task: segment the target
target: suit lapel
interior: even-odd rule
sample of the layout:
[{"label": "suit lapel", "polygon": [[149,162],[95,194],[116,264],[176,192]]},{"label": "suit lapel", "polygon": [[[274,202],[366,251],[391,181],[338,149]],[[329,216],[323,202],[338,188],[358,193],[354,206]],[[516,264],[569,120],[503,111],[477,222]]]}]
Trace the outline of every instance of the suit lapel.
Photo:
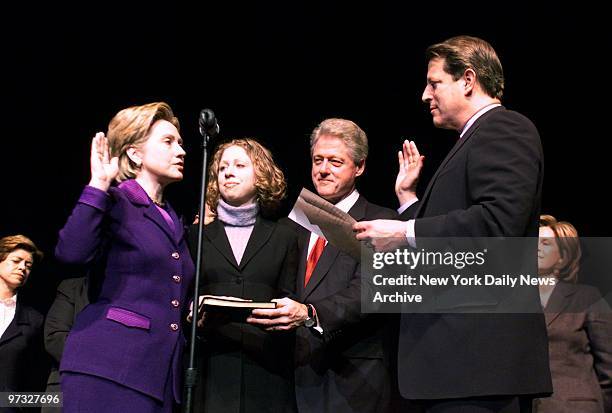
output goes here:
[{"label": "suit lapel", "polygon": [[257,219],[241,260],[239,267],[241,272],[248,263],[267,242],[271,235],[274,227],[271,222],[261,218],[259,215]]},{"label": "suit lapel", "polygon": [[185,230],[182,218],[178,216],[174,210],[168,202],[168,212],[173,222],[175,227],[174,234],[174,239],[177,245],[181,242],[185,234]]},{"label": "suit lapel", "polygon": [[555,287],[544,310],[547,325],[549,326],[566,308],[570,302],[569,297],[576,293],[577,288],[574,284],[563,282],[559,282]]},{"label": "suit lapel", "polygon": [[[154,222],[164,233],[171,240],[173,244],[177,244],[176,243],[175,235],[161,214],[152,202],[144,211],[144,216]],[[175,221],[175,225],[178,225],[178,222]]]},{"label": "suit lapel", "polygon": [[316,265],[307,286],[304,289],[304,293],[303,297],[305,300],[326,276],[339,253],[339,250],[335,247],[327,243]]},{"label": "suit lapel", "polygon": [[225,259],[238,270],[238,266],[222,223],[216,219],[205,227],[203,232],[205,237],[209,239],[211,245],[225,257]]},{"label": "suit lapel", "polygon": [[5,331],[0,339],[0,345],[1,345],[19,335],[21,335],[21,330],[18,325],[16,318],[14,318]]},{"label": "suit lapel", "polygon": [[[327,243],[322,253],[313,272],[308,284],[304,289],[303,296],[302,298],[305,299],[310,295],[323,280],[329,272],[339,253],[339,249]],[[360,195],[353,207],[347,212],[357,221],[364,219],[366,208],[366,200]],[[306,267],[304,262],[304,269],[303,272],[300,266],[301,281],[302,285],[304,281],[305,267]],[[307,253],[309,237],[304,249]]]},{"label": "suit lapel", "polygon": [[363,220],[365,218],[367,203],[366,199],[360,195],[359,197],[353,206],[347,213],[357,221]]},{"label": "suit lapel", "polygon": [[204,233],[211,243],[226,259],[230,263],[241,272],[248,263],[265,244],[269,239],[273,231],[274,227],[272,223],[258,216],[239,265],[236,260],[223,225],[220,221],[215,220],[206,227]]},{"label": "suit lapel", "polygon": [[[131,203],[141,207],[145,207],[143,214],[144,216],[155,223],[164,233],[171,240],[173,244],[177,244],[176,238],[177,236],[176,232],[181,232],[178,228],[173,232],[155,205],[150,199],[146,192],[135,180],[131,179],[121,183],[118,187],[126,196]],[[178,219],[172,208],[169,208],[171,217],[174,221],[175,225],[179,225]]]},{"label": "suit lapel", "polygon": [[297,277],[297,294],[301,299],[304,295],[305,290],[304,283],[308,251],[308,247],[310,240],[310,234],[312,233],[297,224],[295,224],[297,228],[298,238],[297,240],[298,244],[299,257]]},{"label": "suit lapel", "polygon": [[27,325],[30,324],[30,319],[28,315],[17,300],[17,305],[14,318],[0,338],[0,345],[5,343],[22,334],[23,325]]},{"label": "suit lapel", "polygon": [[444,159],[430,180],[415,215],[417,217],[421,217],[421,212],[423,211],[432,190],[434,183],[449,162],[468,141],[486,118],[492,113],[504,107],[497,107],[490,110],[478,118],[466,133],[455,144]]}]

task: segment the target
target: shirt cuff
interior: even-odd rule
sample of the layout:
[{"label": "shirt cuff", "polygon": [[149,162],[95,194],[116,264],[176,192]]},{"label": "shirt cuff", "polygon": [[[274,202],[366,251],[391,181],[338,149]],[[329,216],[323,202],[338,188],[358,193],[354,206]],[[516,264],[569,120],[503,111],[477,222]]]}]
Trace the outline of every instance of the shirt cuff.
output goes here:
[{"label": "shirt cuff", "polygon": [[104,212],[108,210],[110,206],[111,200],[110,195],[106,192],[88,185],[86,185],[80,197],[78,202],[85,204],[100,210]]},{"label": "shirt cuff", "polygon": [[414,198],[414,199],[400,206],[397,210],[398,214],[401,214],[407,209],[411,206],[418,201],[418,198]]},{"label": "shirt cuff", "polygon": [[316,331],[320,334],[323,334],[324,331],[320,323],[319,319],[318,314],[314,305],[310,304],[306,304],[312,306],[314,318],[316,322],[316,324],[312,327],[311,328]]},{"label": "shirt cuff", "polygon": [[415,221],[416,220],[412,219],[406,222],[406,231],[405,235],[409,245],[413,248],[416,248],[415,229]]}]

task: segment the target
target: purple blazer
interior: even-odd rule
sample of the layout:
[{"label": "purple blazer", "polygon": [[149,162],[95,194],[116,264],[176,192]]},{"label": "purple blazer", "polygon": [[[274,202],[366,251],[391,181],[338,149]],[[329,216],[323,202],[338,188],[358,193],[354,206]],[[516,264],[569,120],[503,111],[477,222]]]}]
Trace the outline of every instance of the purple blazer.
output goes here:
[{"label": "purple blazer", "polygon": [[104,274],[99,299],[86,307],[78,316],[66,342],[60,370],[88,374],[111,380],[161,400],[164,396],[164,387],[171,373],[175,401],[180,401],[181,358],[185,341],[181,325],[195,269],[184,236],[184,229],[175,212],[168,206],[168,212],[176,226],[176,230],[170,227],[140,185],[134,180],[128,180],[110,189],[108,194],[87,185],[60,235],[55,253],[57,258],[64,263],[93,265]]}]

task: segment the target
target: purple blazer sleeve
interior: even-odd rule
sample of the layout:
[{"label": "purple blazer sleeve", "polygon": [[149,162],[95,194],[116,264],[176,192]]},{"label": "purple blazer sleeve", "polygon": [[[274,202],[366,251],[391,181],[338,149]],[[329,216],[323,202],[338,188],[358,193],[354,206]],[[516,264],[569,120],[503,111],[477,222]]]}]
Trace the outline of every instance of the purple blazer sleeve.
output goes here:
[{"label": "purple blazer sleeve", "polygon": [[111,196],[107,193],[91,186],[86,186],[83,191],[75,207],[62,230],[60,231],[58,243],[56,247],[55,254],[59,261],[69,264],[87,264],[93,260],[103,240],[103,232],[104,220],[106,213],[112,205]]}]

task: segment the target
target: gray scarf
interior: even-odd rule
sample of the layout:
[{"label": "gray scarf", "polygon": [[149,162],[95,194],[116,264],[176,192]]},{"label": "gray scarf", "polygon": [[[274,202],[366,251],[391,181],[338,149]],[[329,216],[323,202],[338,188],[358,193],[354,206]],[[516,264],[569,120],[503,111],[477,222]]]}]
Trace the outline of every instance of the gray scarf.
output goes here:
[{"label": "gray scarf", "polygon": [[220,221],[227,225],[240,227],[253,226],[255,223],[259,211],[259,207],[257,203],[248,204],[238,207],[231,206],[219,198],[217,209],[217,216]]}]

